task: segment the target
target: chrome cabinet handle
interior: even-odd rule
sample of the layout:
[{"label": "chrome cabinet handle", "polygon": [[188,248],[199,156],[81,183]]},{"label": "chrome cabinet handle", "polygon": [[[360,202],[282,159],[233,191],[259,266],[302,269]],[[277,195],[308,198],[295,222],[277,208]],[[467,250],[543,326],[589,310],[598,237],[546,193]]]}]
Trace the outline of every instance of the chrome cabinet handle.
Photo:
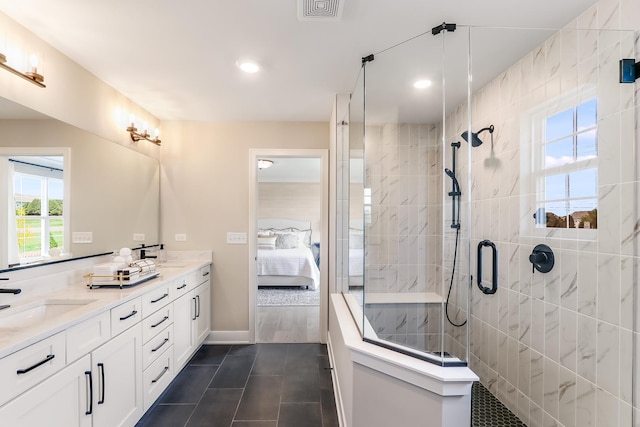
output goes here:
[{"label": "chrome cabinet handle", "polygon": [[183,283],[182,286],[178,287],[177,290],[180,290],[186,288],[187,284],[185,283]]},{"label": "chrome cabinet handle", "polygon": [[211,273],[208,271],[206,272],[205,272],[201,275],[204,277],[209,275]]},{"label": "chrome cabinet handle", "polygon": [[25,374],[39,367],[52,360],[55,356],[54,354],[50,354],[46,356],[46,358],[39,362],[27,368],[23,369],[18,369],[17,372],[18,375]]},{"label": "chrome cabinet handle", "polygon": [[196,318],[199,317],[200,317],[200,296],[198,295],[196,295],[197,303],[197,311]]},{"label": "chrome cabinet handle", "polygon": [[193,316],[192,320],[196,320],[197,316],[197,302],[195,297],[192,298],[192,299],[194,302],[194,318]]}]

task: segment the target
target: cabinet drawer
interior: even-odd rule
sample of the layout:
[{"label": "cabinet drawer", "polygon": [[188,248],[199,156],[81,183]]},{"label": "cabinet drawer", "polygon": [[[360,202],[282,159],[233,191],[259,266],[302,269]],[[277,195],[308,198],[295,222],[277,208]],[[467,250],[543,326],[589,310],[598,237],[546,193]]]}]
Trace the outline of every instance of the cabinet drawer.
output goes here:
[{"label": "cabinet drawer", "polygon": [[170,383],[174,377],[173,356],[173,350],[170,346],[162,355],[143,372],[144,411],[147,411]]},{"label": "cabinet drawer", "polygon": [[195,286],[193,279],[193,274],[190,275],[186,275],[174,280],[172,284],[174,293],[173,292],[174,300],[187,293],[192,290]]},{"label": "cabinet drawer", "polygon": [[202,284],[203,283],[210,279],[210,272],[211,274],[210,264],[206,266],[201,268],[198,272],[198,284]]},{"label": "cabinet drawer", "polygon": [[167,326],[173,322],[173,305],[171,304],[159,310],[147,317],[143,321],[143,344],[147,342],[161,331]]},{"label": "cabinet drawer", "polygon": [[141,308],[141,297],[135,299],[120,305],[112,309],[111,310],[111,328],[112,336],[116,336],[138,322],[142,319]]},{"label": "cabinet drawer", "polygon": [[173,345],[174,331],[173,324],[170,324],[154,337],[149,340],[143,347],[143,369],[145,369],[162,355],[164,351],[165,351]]},{"label": "cabinet drawer", "polygon": [[173,298],[173,283],[169,283],[151,291],[142,296],[142,313],[143,317],[146,317],[154,312],[170,303]]},{"label": "cabinet drawer", "polygon": [[111,336],[111,317],[109,311],[106,311],[66,330],[66,343],[67,363],[70,363],[90,352],[109,340]]},{"label": "cabinet drawer", "polygon": [[65,333],[61,332],[29,346],[10,355],[0,360],[0,406],[63,368],[66,360],[65,347]]}]

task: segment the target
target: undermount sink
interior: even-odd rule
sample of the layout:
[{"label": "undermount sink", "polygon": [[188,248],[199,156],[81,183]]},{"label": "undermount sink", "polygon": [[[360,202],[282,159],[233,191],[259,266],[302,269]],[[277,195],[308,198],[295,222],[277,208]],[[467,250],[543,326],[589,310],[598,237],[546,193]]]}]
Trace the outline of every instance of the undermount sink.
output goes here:
[{"label": "undermount sink", "polygon": [[184,268],[187,266],[185,265],[176,264],[170,263],[164,263],[162,264],[158,264],[158,267],[161,268]]},{"label": "undermount sink", "polygon": [[13,308],[6,309],[5,313],[0,312],[0,329],[11,329],[28,327],[41,322],[47,322],[57,317],[96,301],[95,299],[48,299],[46,300]]}]

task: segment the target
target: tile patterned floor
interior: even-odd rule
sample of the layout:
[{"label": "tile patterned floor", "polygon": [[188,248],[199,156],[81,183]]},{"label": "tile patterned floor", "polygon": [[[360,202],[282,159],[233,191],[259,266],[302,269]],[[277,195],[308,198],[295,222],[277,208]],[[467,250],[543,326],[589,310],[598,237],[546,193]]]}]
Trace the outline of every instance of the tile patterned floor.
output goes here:
[{"label": "tile patterned floor", "polygon": [[506,408],[499,400],[480,383],[476,381],[472,388],[472,427],[526,427],[526,425],[520,421],[520,419]]},{"label": "tile patterned floor", "polygon": [[338,422],[326,345],[317,344],[257,344],[244,346],[203,346],[140,421],[137,427],[295,427],[338,427]]}]

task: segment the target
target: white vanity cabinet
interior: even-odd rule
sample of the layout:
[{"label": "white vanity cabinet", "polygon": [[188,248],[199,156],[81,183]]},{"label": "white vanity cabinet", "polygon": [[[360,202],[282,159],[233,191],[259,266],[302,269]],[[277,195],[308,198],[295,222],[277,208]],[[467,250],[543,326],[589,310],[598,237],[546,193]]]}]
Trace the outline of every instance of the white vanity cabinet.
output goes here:
[{"label": "white vanity cabinet", "polygon": [[98,311],[92,316],[0,359],[0,427],[133,427],[166,388],[209,333],[210,303],[209,266],[156,285],[110,309]]},{"label": "white vanity cabinet", "polygon": [[206,266],[189,276],[186,282],[177,281],[177,288],[183,287],[181,291],[192,289],[176,299],[174,303],[174,359],[177,370],[181,369],[208,335],[210,327],[210,267]]},{"label": "white vanity cabinet", "polygon": [[90,427],[92,423],[92,412],[95,407],[95,402],[92,403],[91,395],[92,391],[91,385],[96,378],[92,378],[90,356],[87,355],[80,359],[0,408],[0,425],[7,427],[29,427],[52,426],[77,427]]},{"label": "white vanity cabinet", "polygon": [[91,370],[93,374],[93,427],[99,427],[134,426],[144,413],[142,378],[142,325],[138,323],[95,350],[91,354]]}]

